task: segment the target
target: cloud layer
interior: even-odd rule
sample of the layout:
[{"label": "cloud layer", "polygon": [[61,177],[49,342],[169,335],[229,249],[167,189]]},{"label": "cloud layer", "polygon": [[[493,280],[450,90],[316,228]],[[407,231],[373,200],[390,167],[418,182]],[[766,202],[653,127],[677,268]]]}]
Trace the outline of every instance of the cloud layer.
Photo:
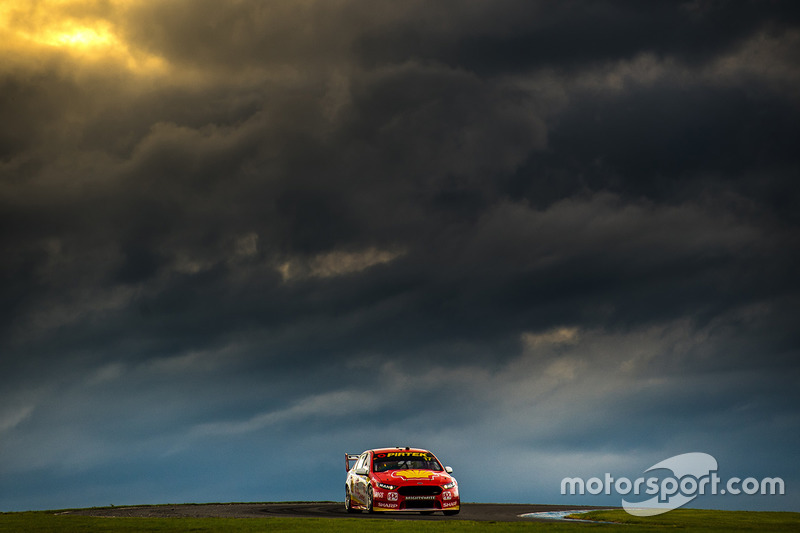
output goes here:
[{"label": "cloud layer", "polygon": [[702,507],[797,509],[798,359],[798,159],[794,140],[800,137],[800,13],[793,3],[647,2],[336,2],[76,1],[0,5],[0,228],[0,358],[0,510],[139,503],[340,499],[342,453],[395,443],[428,446],[454,466],[468,500],[561,503],[560,478],[613,472],[634,476],[667,456],[694,451],[710,452],[731,475],[783,476],[789,491],[783,498],[697,500]]}]

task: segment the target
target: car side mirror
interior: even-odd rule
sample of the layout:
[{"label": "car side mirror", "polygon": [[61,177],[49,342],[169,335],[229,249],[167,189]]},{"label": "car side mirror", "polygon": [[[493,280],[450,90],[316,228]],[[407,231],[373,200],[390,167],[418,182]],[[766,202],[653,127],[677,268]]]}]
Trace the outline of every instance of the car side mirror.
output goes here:
[{"label": "car side mirror", "polygon": [[453,468],[449,466],[445,466],[445,472],[449,474],[453,473]]},{"label": "car side mirror", "polygon": [[360,475],[366,475],[370,472],[369,471],[368,467],[364,466],[360,467],[355,469],[355,474]]}]

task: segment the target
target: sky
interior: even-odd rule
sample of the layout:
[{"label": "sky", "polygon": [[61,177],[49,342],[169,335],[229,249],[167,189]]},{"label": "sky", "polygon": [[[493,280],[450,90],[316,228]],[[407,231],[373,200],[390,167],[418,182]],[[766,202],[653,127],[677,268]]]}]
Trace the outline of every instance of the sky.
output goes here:
[{"label": "sky", "polygon": [[800,511],[800,215],[800,10],[795,2],[657,1],[422,1],[4,0],[0,8],[0,511],[139,504],[343,499],[343,453],[399,444],[428,448],[453,467],[465,502],[620,505],[619,495],[564,496],[559,487],[564,477],[641,476],[647,468],[674,455],[700,451],[717,458],[720,477],[782,477],[785,495],[701,496],[690,505],[707,508]]}]

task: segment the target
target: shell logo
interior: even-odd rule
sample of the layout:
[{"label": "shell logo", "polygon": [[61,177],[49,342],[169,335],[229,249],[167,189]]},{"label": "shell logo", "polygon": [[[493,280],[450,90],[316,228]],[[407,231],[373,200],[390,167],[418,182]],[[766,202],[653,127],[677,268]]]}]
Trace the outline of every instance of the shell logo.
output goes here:
[{"label": "shell logo", "polygon": [[408,470],[401,470],[393,472],[392,475],[394,477],[399,477],[407,479],[429,479],[433,477],[434,473],[428,470],[415,470],[412,469]]}]

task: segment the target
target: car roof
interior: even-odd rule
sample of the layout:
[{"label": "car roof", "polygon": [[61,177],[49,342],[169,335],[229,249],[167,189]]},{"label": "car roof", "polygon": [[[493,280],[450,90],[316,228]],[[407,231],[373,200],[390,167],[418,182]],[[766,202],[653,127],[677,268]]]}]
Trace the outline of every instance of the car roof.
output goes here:
[{"label": "car roof", "polygon": [[432,453],[425,449],[420,448],[406,447],[391,447],[389,448],[379,448],[375,449],[367,450],[369,452],[378,453],[401,452]]}]

